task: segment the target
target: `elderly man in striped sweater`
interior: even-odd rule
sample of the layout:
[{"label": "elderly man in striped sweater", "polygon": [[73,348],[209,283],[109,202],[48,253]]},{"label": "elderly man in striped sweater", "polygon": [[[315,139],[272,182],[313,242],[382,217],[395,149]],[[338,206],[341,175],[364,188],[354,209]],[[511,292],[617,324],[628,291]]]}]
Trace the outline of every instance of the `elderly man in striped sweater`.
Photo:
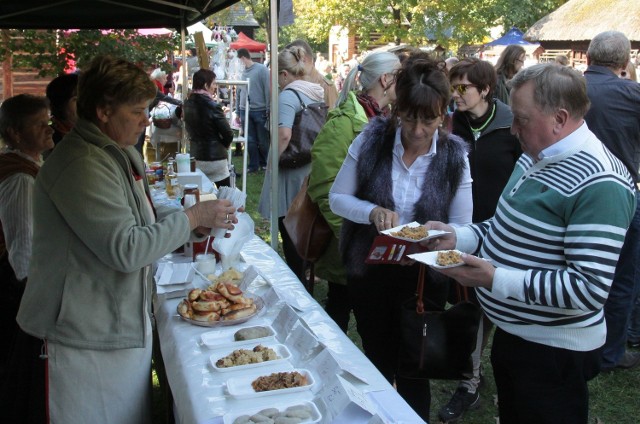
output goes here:
[{"label": "elderly man in striped sweater", "polygon": [[491,357],[498,392],[500,424],[588,423],[588,380],[598,374],[600,351],[606,336],[603,306],[606,301],[623,241],[635,209],[633,182],[625,167],[588,128],[583,119],[590,105],[584,78],[570,68],[541,64],[521,70],[512,81],[511,101],[514,118],[511,131],[518,137],[524,152],[502,194],[494,217],[484,222],[457,228],[438,222],[427,222],[427,228],[449,230],[451,235],[429,242],[429,248],[438,250],[455,248],[467,253],[461,257],[466,265],[441,271],[464,285],[477,287],[478,298],[486,314],[496,325]]}]

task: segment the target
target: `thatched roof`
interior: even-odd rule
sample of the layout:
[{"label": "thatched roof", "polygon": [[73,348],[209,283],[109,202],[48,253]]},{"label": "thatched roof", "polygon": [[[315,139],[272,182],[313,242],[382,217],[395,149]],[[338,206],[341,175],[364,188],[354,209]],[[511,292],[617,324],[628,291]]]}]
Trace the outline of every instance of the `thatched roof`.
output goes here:
[{"label": "thatched roof", "polygon": [[596,35],[604,31],[611,30],[621,31],[632,41],[640,41],[640,0],[570,0],[555,11],[535,23],[525,34],[524,38],[530,42],[553,41],[575,41],[590,40]]}]

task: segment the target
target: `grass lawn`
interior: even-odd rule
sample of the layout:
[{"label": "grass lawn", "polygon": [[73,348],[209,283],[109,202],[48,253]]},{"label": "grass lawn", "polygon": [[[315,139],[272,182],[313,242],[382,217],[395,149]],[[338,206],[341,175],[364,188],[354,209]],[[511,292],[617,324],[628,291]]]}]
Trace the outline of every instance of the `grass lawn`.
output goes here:
[{"label": "grass lawn", "polygon": [[[590,395],[590,424],[640,424],[640,367],[632,370],[618,371],[598,376],[589,383]],[[458,423],[473,424],[497,424],[496,390],[489,358],[490,346],[483,353],[483,364],[485,383],[481,391],[481,403],[479,408],[466,414]],[[254,220],[256,234],[270,244],[269,223],[256,212],[264,177],[264,171],[247,176],[247,211]],[[438,423],[437,412],[440,407],[447,403],[457,385],[456,381],[431,380],[432,400],[431,411],[432,423]],[[327,282],[321,282],[314,288],[314,298],[322,305],[326,300]],[[159,401],[154,404],[154,422],[158,424],[163,423],[165,406]],[[353,315],[349,327],[348,335],[357,346],[361,347]],[[237,156],[234,160],[237,172],[241,172],[241,162]],[[155,392],[158,393],[157,380],[154,379]],[[238,184],[240,189],[241,178],[237,178]]]}]

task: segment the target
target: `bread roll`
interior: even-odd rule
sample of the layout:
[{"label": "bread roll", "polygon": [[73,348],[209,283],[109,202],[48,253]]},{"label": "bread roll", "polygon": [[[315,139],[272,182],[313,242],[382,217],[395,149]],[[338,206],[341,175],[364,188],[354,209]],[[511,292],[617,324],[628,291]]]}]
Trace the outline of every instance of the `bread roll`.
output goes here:
[{"label": "bread roll", "polygon": [[220,319],[220,315],[218,313],[214,312],[202,312],[194,311],[193,315],[191,319],[201,322],[214,322],[219,320]]},{"label": "bread roll", "polygon": [[228,312],[227,314],[223,315],[223,320],[234,320],[243,318],[248,317],[254,314],[257,310],[256,306],[252,304],[248,307]]}]

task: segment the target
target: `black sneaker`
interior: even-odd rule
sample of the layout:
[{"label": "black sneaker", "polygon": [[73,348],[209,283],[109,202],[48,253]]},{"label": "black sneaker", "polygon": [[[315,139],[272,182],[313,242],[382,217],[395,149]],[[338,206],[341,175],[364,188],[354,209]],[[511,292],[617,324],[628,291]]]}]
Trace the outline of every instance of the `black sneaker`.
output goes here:
[{"label": "black sneaker", "polygon": [[478,390],[474,393],[469,393],[466,387],[458,387],[452,397],[446,405],[439,410],[438,415],[442,423],[451,423],[455,422],[462,417],[465,411],[476,409],[480,406],[480,396]]}]

